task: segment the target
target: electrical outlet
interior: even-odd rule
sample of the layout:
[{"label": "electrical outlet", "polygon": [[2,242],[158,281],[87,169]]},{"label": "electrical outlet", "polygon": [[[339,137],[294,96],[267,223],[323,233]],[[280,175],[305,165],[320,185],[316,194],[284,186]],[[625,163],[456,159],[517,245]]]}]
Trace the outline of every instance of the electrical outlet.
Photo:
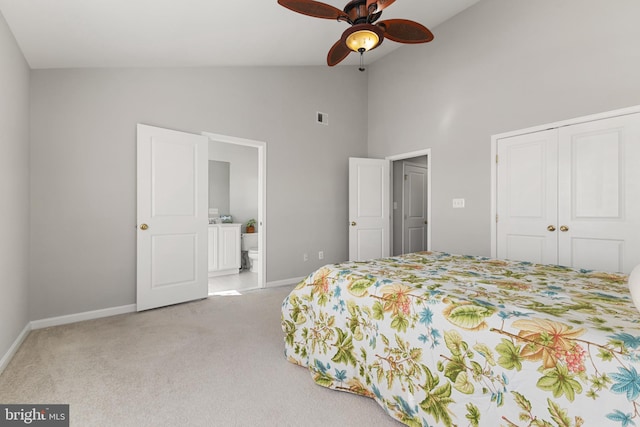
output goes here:
[{"label": "electrical outlet", "polygon": [[321,260],[324,258],[324,254],[323,251],[319,251],[318,254],[318,259]]},{"label": "electrical outlet", "polygon": [[309,260],[308,254],[306,253],[304,253],[303,256],[303,261],[305,262]]}]

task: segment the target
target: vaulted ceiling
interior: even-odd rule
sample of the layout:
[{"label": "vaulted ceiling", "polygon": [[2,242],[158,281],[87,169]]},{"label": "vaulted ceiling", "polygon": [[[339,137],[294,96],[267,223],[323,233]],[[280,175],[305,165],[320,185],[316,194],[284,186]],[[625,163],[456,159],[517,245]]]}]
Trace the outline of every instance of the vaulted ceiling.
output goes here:
[{"label": "vaulted ceiling", "polygon": [[[0,0],[0,11],[9,25],[30,66],[34,69],[90,67],[167,67],[190,66],[279,66],[326,65],[326,56],[329,49],[347,27],[347,23],[314,18],[295,13],[277,4],[275,0]],[[438,34],[433,28],[480,0],[398,0],[383,12],[382,19],[403,18],[419,22],[434,31],[437,42]],[[369,64],[403,45],[387,40],[378,48],[365,54],[365,63]],[[343,9],[348,0],[327,0],[324,2]],[[358,63],[358,55],[353,54],[340,64],[353,65]]]}]

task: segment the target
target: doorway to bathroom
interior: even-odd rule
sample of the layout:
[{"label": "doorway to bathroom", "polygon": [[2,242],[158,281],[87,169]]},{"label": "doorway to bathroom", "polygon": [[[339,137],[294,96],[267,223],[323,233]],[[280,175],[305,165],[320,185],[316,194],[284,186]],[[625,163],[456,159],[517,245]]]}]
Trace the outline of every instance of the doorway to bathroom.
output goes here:
[{"label": "doorway to bathroom", "polygon": [[266,143],[258,141],[204,132],[209,141],[209,295],[236,295],[248,290],[265,287],[266,279],[266,225],[265,221],[266,205]]}]

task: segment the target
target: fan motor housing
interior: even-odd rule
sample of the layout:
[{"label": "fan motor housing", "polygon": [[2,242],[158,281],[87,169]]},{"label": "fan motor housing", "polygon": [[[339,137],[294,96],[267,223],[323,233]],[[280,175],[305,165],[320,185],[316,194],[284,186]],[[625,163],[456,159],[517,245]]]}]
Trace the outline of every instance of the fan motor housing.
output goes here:
[{"label": "fan motor housing", "polygon": [[371,15],[369,13],[366,6],[366,0],[352,0],[345,6],[344,11],[348,16],[352,24],[371,23],[378,19],[382,12],[375,13]]}]

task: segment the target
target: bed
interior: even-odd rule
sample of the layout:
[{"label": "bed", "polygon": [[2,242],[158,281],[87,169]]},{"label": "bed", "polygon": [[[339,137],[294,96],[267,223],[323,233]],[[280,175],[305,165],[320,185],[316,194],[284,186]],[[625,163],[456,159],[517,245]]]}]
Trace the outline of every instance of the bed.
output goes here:
[{"label": "bed", "polygon": [[301,281],[282,304],[282,326],[285,336],[285,355],[290,362],[307,367],[318,385],[374,398],[390,416],[409,426],[640,426],[640,317],[629,295],[625,275],[435,252],[424,252],[364,262],[349,262],[322,267]]}]

